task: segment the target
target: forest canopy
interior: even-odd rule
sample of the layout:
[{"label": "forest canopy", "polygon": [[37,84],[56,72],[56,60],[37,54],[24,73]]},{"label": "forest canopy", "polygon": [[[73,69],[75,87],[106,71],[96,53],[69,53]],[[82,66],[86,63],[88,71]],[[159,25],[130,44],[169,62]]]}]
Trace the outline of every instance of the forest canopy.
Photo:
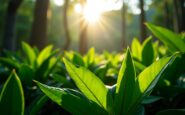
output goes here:
[{"label": "forest canopy", "polygon": [[160,26],[166,27],[178,33],[184,31],[184,8],[183,4],[184,0],[166,0],[162,1],[156,0],[45,0],[47,1],[41,0],[1,0],[0,9],[0,13],[1,17],[0,22],[0,43],[1,48],[14,49],[19,48],[21,41],[26,41],[41,48],[42,48],[48,44],[54,44],[55,48],[65,49],[86,50],[91,47],[95,47],[99,52],[105,49],[111,51],[120,51],[120,49],[129,45],[134,37],[138,37],[142,41],[150,34],[143,23],[150,22]]}]

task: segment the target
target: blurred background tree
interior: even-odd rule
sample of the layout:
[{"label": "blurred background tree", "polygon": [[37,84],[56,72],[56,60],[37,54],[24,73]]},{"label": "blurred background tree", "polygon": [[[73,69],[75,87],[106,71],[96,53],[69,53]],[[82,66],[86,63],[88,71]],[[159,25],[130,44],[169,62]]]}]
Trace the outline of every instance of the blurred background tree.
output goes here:
[{"label": "blurred background tree", "polygon": [[[61,50],[79,50],[82,54],[86,52],[88,48],[95,47],[97,51],[109,50],[110,51],[118,51],[122,50],[122,48],[128,46],[134,37],[139,37],[142,41],[146,38],[148,34],[143,23],[147,21],[162,26],[169,28],[174,31],[179,32],[185,31],[184,21],[185,19],[185,5],[185,0],[162,0],[164,1],[156,0],[88,0],[84,1],[78,0],[0,0],[0,45],[1,49],[5,49],[14,50],[20,47],[21,41],[27,41],[41,49],[48,44],[53,44],[57,48],[61,48]],[[82,4],[83,1],[84,7]]]},{"label": "blurred background tree", "polygon": [[80,0],[81,8],[80,21],[79,19],[80,23],[80,29],[79,44],[79,51],[81,54],[85,54],[87,50],[88,41],[87,36],[87,26],[88,26],[85,20],[85,18],[83,14],[85,8],[86,0]]},{"label": "blurred background tree", "polygon": [[139,2],[140,10],[140,35],[141,33],[140,38],[142,42],[146,39],[146,28],[144,24],[146,22],[145,15],[144,7],[145,5],[144,0],[139,0],[140,4]]},{"label": "blurred background tree", "polygon": [[15,32],[15,27],[16,21],[17,11],[20,6],[22,2],[22,0],[9,0],[8,3],[5,17],[3,18],[5,19],[4,24],[5,22],[4,26],[4,30],[3,43],[3,48],[7,49],[8,50],[15,50],[16,41]]},{"label": "blurred background tree", "polygon": [[68,14],[69,0],[65,0],[64,7],[64,16],[63,14],[64,20],[64,28],[66,41],[64,45],[64,50],[68,50],[70,45],[71,39],[69,30],[68,25],[68,15],[66,14]]},{"label": "blurred background tree", "polygon": [[47,25],[48,21],[47,23],[48,17],[47,17],[49,2],[49,0],[36,0],[35,5],[34,14],[33,18],[34,17],[32,24],[32,29],[31,33],[30,42],[31,45],[36,46],[40,49],[44,48],[46,46],[47,42]]}]

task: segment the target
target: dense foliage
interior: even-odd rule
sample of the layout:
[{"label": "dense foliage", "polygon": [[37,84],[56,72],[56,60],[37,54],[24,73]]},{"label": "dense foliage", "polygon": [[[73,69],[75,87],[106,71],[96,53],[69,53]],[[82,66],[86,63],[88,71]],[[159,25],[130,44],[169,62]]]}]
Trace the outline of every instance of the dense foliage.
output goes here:
[{"label": "dense foliage", "polygon": [[131,44],[131,49],[125,49],[120,53],[110,53],[105,51],[101,54],[96,53],[94,48],[90,49],[87,54],[83,55],[73,51],[67,51],[62,54],[59,53],[59,50],[53,50],[53,46],[50,45],[40,51],[36,48],[22,41],[22,49],[16,52],[4,51],[0,59],[0,111],[1,115],[24,115],[49,114],[54,115],[58,114],[93,115],[145,115],[143,114],[150,115],[155,114],[160,115],[181,114],[185,114],[185,105],[184,101],[185,87],[185,53],[185,36],[182,34],[177,34],[170,31],[170,30],[147,23],[147,26],[152,32],[163,44],[158,41],[153,42],[152,37],[148,37],[142,45],[136,37]]}]

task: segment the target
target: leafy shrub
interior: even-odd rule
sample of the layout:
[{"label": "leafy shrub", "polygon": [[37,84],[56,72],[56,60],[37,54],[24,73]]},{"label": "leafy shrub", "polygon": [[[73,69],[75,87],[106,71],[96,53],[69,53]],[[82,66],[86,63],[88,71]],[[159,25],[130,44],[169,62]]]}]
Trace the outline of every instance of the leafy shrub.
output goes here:
[{"label": "leafy shrub", "polygon": [[[129,49],[125,50],[121,53],[112,53],[105,51],[101,54],[96,53],[94,48],[92,48],[83,56],[74,51],[67,51],[62,55],[50,45],[40,51],[26,43],[22,41],[22,50],[15,52],[5,51],[3,57],[0,57],[0,109],[0,113],[3,115],[20,115],[24,114],[28,115],[45,114],[76,114],[85,115],[89,114],[106,115],[120,115],[145,114],[149,115],[154,114],[160,115],[179,114],[184,115],[184,110],[185,106],[184,102],[185,88],[185,63],[184,42],[185,38],[183,34],[177,34],[164,28],[147,23],[148,27],[152,32],[163,44],[158,41],[153,42],[152,37],[148,37],[142,44],[135,38],[131,45],[132,54]],[[36,84],[31,81],[35,80]]]},{"label": "leafy shrub", "polygon": [[[159,60],[148,67],[136,77],[135,71],[131,55],[129,49],[126,54],[126,57],[122,64],[121,68],[119,72],[117,83],[115,87],[115,92],[113,92],[105,86],[100,79],[87,69],[83,67],[76,67],[71,63],[65,59],[64,60],[65,65],[68,72],[70,76],[74,81],[76,85],[80,91],[76,90],[68,89],[62,89],[45,85],[40,83],[36,81],[41,90],[50,98],[55,102],[73,114],[118,114],[135,114],[135,113],[143,98],[150,94],[152,90],[161,76],[165,76],[165,74],[170,66],[168,66],[174,63],[178,54],[171,57],[164,58]],[[80,107],[77,105],[81,105]]]}]

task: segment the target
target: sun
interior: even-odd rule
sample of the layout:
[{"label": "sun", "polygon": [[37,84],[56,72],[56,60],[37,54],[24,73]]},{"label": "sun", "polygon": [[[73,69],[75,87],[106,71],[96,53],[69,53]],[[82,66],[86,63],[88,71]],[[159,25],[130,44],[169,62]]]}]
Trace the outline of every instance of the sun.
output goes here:
[{"label": "sun", "polygon": [[116,2],[113,0],[86,0],[86,4],[82,7],[83,6],[79,3],[76,4],[74,8],[75,12],[78,13],[82,14],[86,22],[87,22],[91,24],[92,23],[94,24],[101,21],[103,16],[103,13],[114,10],[120,10],[122,7],[122,2],[123,1],[119,0]]},{"label": "sun", "polygon": [[84,8],[81,8],[83,7],[79,4],[76,4],[74,9],[76,9],[74,10],[78,13],[82,13],[83,17],[87,23],[95,23],[99,21],[100,21],[103,11],[102,8],[102,4],[100,7],[100,2],[99,2],[95,0],[94,1],[92,0],[87,0],[87,2],[84,6]]},{"label": "sun", "polygon": [[64,0],[55,0],[53,1],[55,5],[60,6],[62,6],[64,4]]},{"label": "sun", "polygon": [[99,21],[100,21],[102,14],[103,13],[101,9],[96,6],[95,7],[95,3],[94,5],[92,4],[87,4],[84,8],[83,15],[85,19],[88,23],[95,23]]}]

